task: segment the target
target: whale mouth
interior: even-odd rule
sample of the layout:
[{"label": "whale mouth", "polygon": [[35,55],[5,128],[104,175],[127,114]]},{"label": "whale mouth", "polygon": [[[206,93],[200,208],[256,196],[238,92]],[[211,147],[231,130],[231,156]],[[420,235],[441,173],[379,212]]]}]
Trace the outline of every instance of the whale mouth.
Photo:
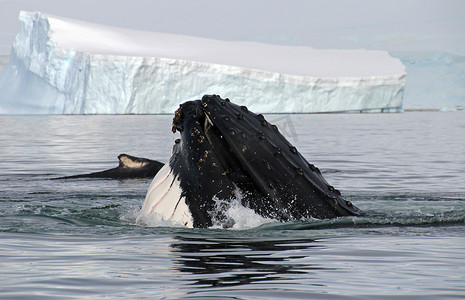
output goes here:
[{"label": "whale mouth", "polygon": [[361,214],[360,210],[342,197],[341,193],[326,181],[317,167],[309,163],[281,134],[276,126],[267,122],[263,115],[251,112],[244,106],[237,105],[216,95],[206,95],[200,100],[189,101],[181,104],[173,119],[173,132],[179,131],[182,137],[174,144],[170,165],[172,172],[179,180],[183,195],[193,215],[203,214],[202,220],[193,227],[208,227],[211,221],[202,209],[209,211],[214,209],[213,198],[225,200],[231,199],[238,187],[242,192],[242,204],[264,217],[269,217],[282,221],[289,221],[316,218],[322,219]]}]

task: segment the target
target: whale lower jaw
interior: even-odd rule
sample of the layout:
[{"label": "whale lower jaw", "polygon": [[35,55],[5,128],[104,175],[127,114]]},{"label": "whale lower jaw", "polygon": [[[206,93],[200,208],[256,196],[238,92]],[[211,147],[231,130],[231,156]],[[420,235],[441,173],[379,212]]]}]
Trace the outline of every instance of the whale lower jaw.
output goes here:
[{"label": "whale lower jaw", "polygon": [[136,224],[148,226],[181,226],[191,228],[193,228],[193,217],[186,203],[186,199],[183,195],[178,178],[173,174],[169,164],[165,164],[156,175],[149,188],[143,205],[136,220]]}]

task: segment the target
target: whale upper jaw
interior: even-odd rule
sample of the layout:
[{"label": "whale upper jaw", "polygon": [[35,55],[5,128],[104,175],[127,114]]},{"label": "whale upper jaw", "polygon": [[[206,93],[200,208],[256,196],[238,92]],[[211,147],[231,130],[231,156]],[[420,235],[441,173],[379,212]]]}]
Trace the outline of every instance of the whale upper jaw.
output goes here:
[{"label": "whale upper jaw", "polygon": [[[340,192],[326,182],[318,168],[307,162],[294,147],[282,136],[277,127],[267,122],[262,115],[251,112],[244,106],[239,106],[216,95],[206,95],[200,100],[189,101],[180,105],[173,120],[173,132],[179,131],[181,135],[173,147],[169,167],[175,183],[179,185],[179,196],[171,208],[173,217],[178,207],[187,207],[190,213],[192,227],[210,227],[215,222],[223,222],[227,227],[231,223],[221,211],[217,211],[217,199],[228,201],[235,197],[238,188],[242,191],[242,204],[252,209],[260,215],[282,221],[292,221],[313,218],[332,218],[342,216],[361,214],[360,210],[342,197]],[[155,190],[150,195],[161,194]]]}]

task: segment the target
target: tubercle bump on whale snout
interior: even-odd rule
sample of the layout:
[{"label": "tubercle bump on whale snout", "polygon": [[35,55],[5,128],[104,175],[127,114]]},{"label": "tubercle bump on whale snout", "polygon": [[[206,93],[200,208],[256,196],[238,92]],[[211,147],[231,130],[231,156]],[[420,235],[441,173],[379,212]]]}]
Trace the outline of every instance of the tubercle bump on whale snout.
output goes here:
[{"label": "tubercle bump on whale snout", "polygon": [[202,105],[201,100],[194,100],[192,101],[188,101],[181,104],[174,114],[172,126],[172,132],[176,134],[176,131],[182,132],[184,129],[184,125],[185,121],[193,120],[197,121],[203,119],[204,113],[202,109]]},{"label": "tubercle bump on whale snout", "polygon": [[[206,114],[204,113],[211,110],[212,106],[217,107],[212,110],[217,111],[219,107],[223,107],[231,101],[227,98],[223,99],[218,95],[204,95],[201,100],[187,101],[181,104],[174,114],[172,125],[172,132],[176,134],[176,131],[182,132],[184,130],[184,126],[185,120],[191,119],[200,120],[204,118]],[[246,107],[243,111],[247,111]]]},{"label": "tubercle bump on whale snout", "polygon": [[175,133],[176,133],[177,129],[180,132],[184,131],[183,130],[182,121],[183,117],[182,110],[182,103],[177,110],[176,109],[175,114],[173,118],[172,127],[172,132]]}]

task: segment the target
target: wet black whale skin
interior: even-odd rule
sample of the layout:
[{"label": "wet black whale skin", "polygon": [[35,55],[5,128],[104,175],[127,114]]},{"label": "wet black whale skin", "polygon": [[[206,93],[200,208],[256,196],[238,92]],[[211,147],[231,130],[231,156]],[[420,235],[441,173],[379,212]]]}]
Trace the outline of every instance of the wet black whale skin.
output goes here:
[{"label": "wet black whale skin", "polygon": [[361,214],[360,210],[342,197],[339,191],[326,182],[318,168],[311,164],[282,136],[277,127],[269,123],[262,115],[251,112],[244,106],[237,105],[216,95],[205,95],[202,99],[183,103],[177,111],[173,123],[173,131],[180,131],[181,139],[176,141],[170,163],[173,173],[180,181],[181,188],[194,219],[194,227],[207,227],[212,225],[211,212],[215,210],[216,199],[233,199],[237,186],[242,192],[242,203],[261,215],[283,221],[292,221],[313,218],[325,219],[343,216]]},{"label": "wet black whale skin", "polygon": [[117,167],[102,171],[84,174],[75,175],[56,178],[52,179],[68,179],[91,178],[114,179],[148,178],[153,178],[163,166],[164,164],[158,161],[144,158],[137,157],[125,154],[121,154],[118,156],[119,164]]},{"label": "wet black whale skin", "polygon": [[[323,219],[362,214],[360,210],[342,197],[341,193],[326,181],[318,168],[308,162],[288,140],[280,133],[278,128],[266,121],[263,115],[253,113],[244,106],[237,105],[216,95],[204,95],[201,100],[188,101],[180,105],[173,120],[173,132],[180,131],[180,138],[175,141],[169,164],[171,172],[179,183],[182,191],[177,203],[184,198],[192,216],[194,227],[204,228],[214,225],[231,226],[233,221],[225,216],[224,211],[229,201],[238,197],[243,205],[252,209],[261,216],[286,222],[314,218]],[[107,178],[116,179],[154,177],[164,163],[158,161],[122,154],[118,156],[120,166],[104,171],[58,178],[59,179],[90,178]]]}]

